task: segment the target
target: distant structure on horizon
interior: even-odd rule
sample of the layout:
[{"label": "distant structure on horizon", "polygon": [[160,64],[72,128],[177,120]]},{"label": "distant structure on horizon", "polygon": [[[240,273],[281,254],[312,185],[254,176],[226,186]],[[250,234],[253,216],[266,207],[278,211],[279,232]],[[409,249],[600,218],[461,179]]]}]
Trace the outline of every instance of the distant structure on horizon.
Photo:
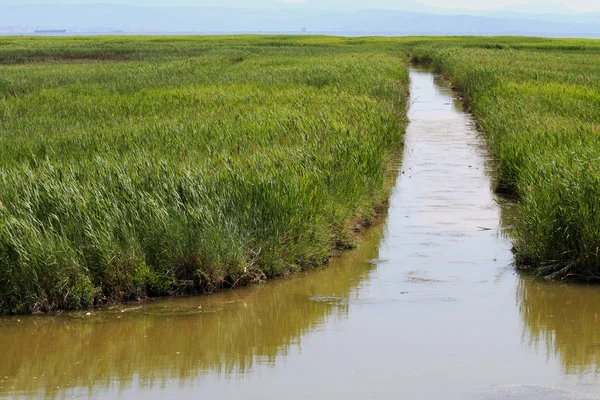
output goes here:
[{"label": "distant structure on horizon", "polygon": [[68,31],[65,29],[38,29],[34,30],[34,33],[65,33]]},{"label": "distant structure on horizon", "polygon": [[308,31],[306,27],[307,26],[303,26],[301,30],[301,33],[307,33]]}]

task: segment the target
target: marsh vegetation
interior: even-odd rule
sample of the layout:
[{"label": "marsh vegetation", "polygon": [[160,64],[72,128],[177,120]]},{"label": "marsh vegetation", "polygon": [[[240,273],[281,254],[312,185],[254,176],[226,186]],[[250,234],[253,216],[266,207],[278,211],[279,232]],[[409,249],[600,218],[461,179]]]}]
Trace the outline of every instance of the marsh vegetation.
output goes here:
[{"label": "marsh vegetation", "polygon": [[0,50],[0,307],[3,312],[28,312],[87,307],[106,302],[186,292],[206,292],[324,264],[336,248],[352,246],[354,231],[372,220],[387,198],[385,180],[392,156],[401,144],[405,114],[407,73],[402,56],[381,45],[352,46],[321,38],[295,39],[283,37],[143,38],[4,38]]},{"label": "marsh vegetation", "polygon": [[515,231],[515,252],[519,264],[549,278],[600,278],[600,112],[600,45],[596,41],[519,38],[337,38],[313,36],[117,37],[2,38],[0,46],[0,312],[17,313],[89,307],[103,303],[179,293],[209,292],[322,265],[337,249],[352,247],[355,231],[370,223],[383,208],[390,191],[385,182],[402,141],[406,106],[409,59],[432,64],[455,84],[499,161],[498,190],[515,195],[520,212]]}]

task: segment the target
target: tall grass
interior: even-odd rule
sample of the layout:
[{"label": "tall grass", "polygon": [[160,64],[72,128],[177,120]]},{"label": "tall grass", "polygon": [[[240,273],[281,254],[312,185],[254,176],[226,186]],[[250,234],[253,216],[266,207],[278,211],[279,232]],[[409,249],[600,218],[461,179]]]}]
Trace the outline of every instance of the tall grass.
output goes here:
[{"label": "tall grass", "polygon": [[498,189],[518,195],[520,207],[515,246],[518,262],[547,277],[600,278],[600,177],[600,78],[600,44],[591,40],[560,40],[523,38],[338,38],[311,36],[229,36],[197,37],[3,38],[0,42],[0,312],[25,312],[87,307],[104,302],[183,292],[202,292],[285,274],[325,262],[337,248],[351,245],[354,227],[370,222],[387,196],[384,182],[391,155],[401,142],[408,76],[403,61],[407,52],[417,61],[429,62],[454,81],[501,161]]},{"label": "tall grass", "polygon": [[392,52],[388,43],[353,45],[353,39],[269,37],[111,38],[3,38],[0,53],[0,311],[16,313],[87,307],[104,302],[183,292],[207,291],[289,273],[325,262],[337,247],[351,245],[353,228],[370,221],[388,195],[384,182],[391,155],[402,141],[407,75],[400,52]]},{"label": "tall grass", "polygon": [[600,273],[600,42],[592,40],[567,40],[519,38],[447,38],[438,40],[411,40],[408,46],[416,61],[429,62],[451,79],[464,96],[480,126],[489,136],[491,145],[500,162],[499,189],[519,195],[520,215],[515,231],[516,239],[515,250],[519,264],[541,275],[553,278],[599,279]]}]

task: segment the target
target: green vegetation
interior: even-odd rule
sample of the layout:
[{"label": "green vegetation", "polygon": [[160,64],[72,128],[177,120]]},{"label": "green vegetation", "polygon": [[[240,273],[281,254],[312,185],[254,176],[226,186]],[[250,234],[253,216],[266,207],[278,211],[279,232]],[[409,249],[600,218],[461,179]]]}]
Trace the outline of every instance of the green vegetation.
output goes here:
[{"label": "green vegetation", "polygon": [[525,267],[531,267],[538,274],[553,278],[600,279],[600,42],[593,40],[570,40],[518,38],[445,38],[441,39],[409,39],[407,43],[415,61],[429,62],[451,79],[463,95],[466,103],[474,114],[481,128],[487,135],[493,151],[499,158],[500,172],[498,189],[518,195],[520,212],[515,232],[516,237],[515,250],[518,262]]},{"label": "green vegetation", "polygon": [[86,307],[105,302],[184,292],[204,292],[288,273],[324,263],[339,248],[351,246],[355,228],[370,223],[388,195],[385,180],[403,131],[407,79],[406,53],[416,61],[431,63],[456,84],[499,160],[498,190],[518,196],[520,212],[515,232],[517,262],[547,277],[600,278],[600,45],[597,41],[520,38],[337,38],[310,36],[230,36],[204,37],[1,38],[0,47],[0,312],[25,312]]},{"label": "green vegetation", "polygon": [[407,75],[404,54],[393,50],[389,43],[368,43],[355,39],[271,37],[99,37],[93,38],[2,38],[0,42],[0,312],[29,312],[86,307],[105,302],[184,292],[212,291],[323,264],[337,248],[351,246],[353,231],[372,220],[387,197],[386,179],[394,153],[401,143],[404,123]]}]

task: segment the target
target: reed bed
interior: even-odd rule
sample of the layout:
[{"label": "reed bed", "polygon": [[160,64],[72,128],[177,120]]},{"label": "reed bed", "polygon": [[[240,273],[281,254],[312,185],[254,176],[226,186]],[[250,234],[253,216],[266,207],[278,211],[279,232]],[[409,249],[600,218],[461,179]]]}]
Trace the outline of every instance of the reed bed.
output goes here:
[{"label": "reed bed", "polygon": [[386,41],[378,43],[320,37],[171,37],[1,38],[0,43],[0,312],[17,313],[92,307],[102,303],[181,293],[208,292],[281,275],[323,264],[337,249],[352,246],[354,231],[372,221],[389,194],[385,182],[394,153],[402,143],[408,76],[403,56]]},{"label": "reed bed", "polygon": [[354,231],[373,221],[390,192],[386,185],[394,154],[402,142],[407,93],[406,53],[418,62],[429,62],[453,81],[499,159],[498,191],[517,195],[520,215],[515,228],[515,252],[519,265],[547,278],[599,279],[600,275],[600,45],[597,41],[524,38],[345,38],[306,36],[124,37],[0,38],[0,313],[19,313],[90,307],[102,303],[181,293],[208,292],[290,273],[325,263],[340,248],[352,247]]}]

